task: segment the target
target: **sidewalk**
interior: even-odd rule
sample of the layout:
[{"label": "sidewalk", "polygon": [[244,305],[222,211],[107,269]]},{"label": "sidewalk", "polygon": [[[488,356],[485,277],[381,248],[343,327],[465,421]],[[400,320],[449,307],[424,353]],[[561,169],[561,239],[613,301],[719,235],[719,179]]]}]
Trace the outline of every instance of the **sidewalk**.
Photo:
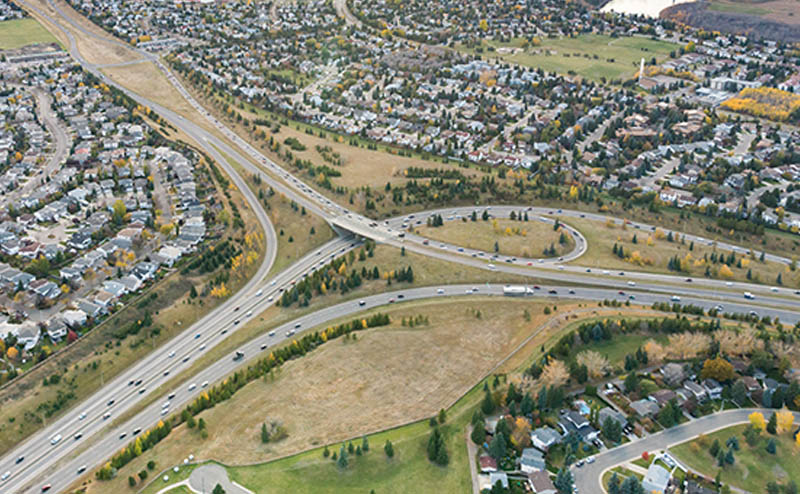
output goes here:
[{"label": "sidewalk", "polygon": [[470,467],[471,478],[472,482],[473,494],[480,494],[480,491],[478,475],[476,464],[477,458],[477,447],[471,439],[471,435],[473,427],[470,423],[466,429],[465,439],[467,444],[468,456],[468,460]]}]

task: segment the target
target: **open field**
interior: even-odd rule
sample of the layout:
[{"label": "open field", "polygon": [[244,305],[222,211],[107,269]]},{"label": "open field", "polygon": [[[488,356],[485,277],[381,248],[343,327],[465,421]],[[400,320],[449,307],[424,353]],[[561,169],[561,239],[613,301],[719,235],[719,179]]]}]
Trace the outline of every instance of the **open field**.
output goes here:
[{"label": "open field", "polygon": [[259,318],[248,322],[218,345],[212,348],[194,361],[191,367],[176,375],[159,389],[154,391],[134,409],[115,419],[114,424],[123,422],[173,388],[212,363],[230,354],[246,342],[266,333],[272,328],[317,310],[348,300],[352,300],[389,290],[398,290],[406,287],[429,286],[450,283],[474,283],[478,286],[486,282],[537,282],[532,279],[505,275],[497,272],[490,272],[477,268],[444,262],[412,253],[402,256],[399,249],[384,245],[377,245],[373,255],[360,262],[356,256],[351,268],[360,271],[362,267],[369,269],[378,266],[380,270],[390,270],[413,266],[415,283],[395,283],[390,286],[383,280],[366,281],[360,286],[343,297],[338,293],[330,293],[324,296],[313,296],[308,307],[298,307],[296,304],[288,308],[273,306],[259,314]]},{"label": "open field", "polygon": [[[771,262],[760,262],[758,258],[760,251],[755,252],[754,257],[745,259],[740,268],[735,265],[730,267],[731,276],[726,277],[718,271],[723,265],[719,263],[701,263],[705,255],[709,256],[713,253],[729,255],[730,251],[720,249],[712,246],[695,244],[691,251],[689,242],[682,243],[676,239],[671,243],[665,238],[658,239],[657,232],[639,230],[629,227],[623,230],[619,225],[608,226],[599,222],[587,219],[571,218],[565,222],[580,231],[586,238],[588,246],[586,253],[572,263],[599,269],[631,270],[673,274],[703,278],[707,265],[713,278],[747,281],[747,271],[751,270],[751,281],[774,285],[780,272],[784,286],[796,287],[800,281],[800,271],[790,271],[786,266]],[[631,253],[638,252],[644,261],[638,264],[620,258],[613,253],[613,247],[615,243]],[[683,272],[671,271],[667,268],[668,260],[676,255],[682,259],[691,256],[690,262],[685,263],[689,270]],[[648,239],[652,240],[653,245],[648,245]],[[632,242],[636,235],[636,243]],[[737,254],[737,260],[742,257]]]},{"label": "open field", "polygon": [[[447,221],[441,227],[434,227],[422,226],[414,230],[416,234],[435,240],[449,243],[471,249],[478,249],[488,252],[494,252],[496,241],[499,254],[531,258],[559,256],[569,252],[575,247],[575,240],[567,233],[567,241],[563,245],[559,243],[560,232],[553,229],[553,225],[536,220],[524,222],[507,219],[500,219],[489,221],[479,220],[475,222]],[[545,255],[544,250],[552,246],[556,249],[555,255]]]},{"label": "open field", "polygon": [[[369,432],[426,418],[452,403],[547,320],[542,304],[530,301],[475,297],[457,301],[442,299],[396,305],[387,311],[394,321],[390,326],[359,332],[357,341],[339,339],[322,346],[306,357],[288,362],[273,378],[251,382],[229,401],[201,414],[209,427],[209,438],[204,441],[197,432],[180,425],[167,440],[126,467],[112,483],[92,484],[88,492],[109,492],[125,486],[128,471],[136,473],[151,458],[162,467],[178,462],[190,452],[200,460],[212,458],[230,464],[256,462],[299,452],[313,446],[333,443]],[[259,437],[260,423],[270,420],[281,421],[288,430],[288,438],[275,444],[261,444]],[[425,316],[430,323],[412,328],[401,326],[402,318]],[[237,410],[237,421],[229,421],[230,410]],[[565,312],[578,305],[563,305],[560,310]],[[530,322],[523,316],[526,308],[531,313]]]},{"label": "open field", "polygon": [[769,13],[770,11],[764,8],[746,3],[740,2],[733,2],[718,0],[714,0],[709,5],[709,9],[714,11],[738,13],[752,15],[761,16]]},{"label": "open field", "polygon": [[[66,22],[61,22],[73,35],[76,41],[78,50],[87,61],[94,64],[105,64],[125,62],[141,58],[134,51],[117,42],[113,41],[112,37],[100,28],[74,10],[64,0],[58,0],[54,2],[68,17],[94,36],[89,36]],[[59,29],[40,17],[38,13],[29,12],[35,17],[52,33],[61,41],[63,46],[69,46],[69,42]],[[30,3],[54,19],[60,19],[61,15],[44,0],[30,0]]]},{"label": "open field", "polygon": [[[129,88],[166,107],[184,116],[196,114],[194,109],[166,79],[163,74],[152,62],[143,61],[139,63],[102,69],[104,73],[114,81],[123,86]],[[195,121],[201,126],[202,121]]]},{"label": "open field", "polygon": [[[264,126],[258,126],[267,133],[267,140],[271,137],[281,144],[288,138],[296,139],[307,148],[303,151],[292,150],[293,155],[298,158],[310,161],[316,165],[330,165],[317,148],[329,148],[326,154],[330,156],[337,155],[341,164],[332,166],[343,175],[331,178],[333,185],[354,188],[363,186],[382,187],[388,183],[395,184],[407,181],[403,171],[410,167],[429,169],[443,168],[451,169],[452,165],[419,157],[399,156],[395,148],[377,144],[375,149],[368,149],[366,140],[356,137],[346,137],[302,123],[292,121],[289,125],[280,125],[277,133]],[[227,117],[213,104],[209,104],[208,98],[192,90],[193,95],[200,101],[204,101],[207,108],[245,139],[282,166],[287,167],[281,156],[271,151],[266,140],[259,140],[240,124]],[[248,104],[244,104],[236,110],[245,118],[252,120],[257,119],[267,119],[276,122],[289,122],[283,118]],[[482,176],[486,174],[473,168],[458,168],[466,176]],[[210,102],[219,104],[223,100],[218,96]],[[190,83],[183,78],[185,87],[191,87]],[[354,138],[358,146],[349,143]],[[312,181],[316,177],[305,177]],[[228,99],[229,105],[234,100]]]},{"label": "open field", "polygon": [[32,18],[24,18],[4,21],[0,22],[0,50],[14,49],[22,47],[27,45],[39,43],[52,43],[57,41],[38,21]]},{"label": "open field", "polygon": [[[489,58],[499,58],[505,61],[558,73],[573,74],[592,80],[610,80],[631,77],[637,72],[640,60],[643,56],[648,60],[654,56],[658,61],[663,59],[677,46],[667,42],[641,37],[627,37],[613,38],[605,35],[585,34],[574,38],[542,39],[539,46],[523,48],[524,39],[515,39],[508,43],[489,42],[494,51],[487,51],[485,47],[482,55]],[[462,46],[460,50],[473,54],[475,51]]]},{"label": "open field", "polygon": [[791,25],[796,25],[800,24],[800,15],[796,0],[770,0],[764,1],[742,0],[713,0],[709,6],[709,10],[721,12],[737,13],[751,15],[778,22]]},{"label": "open field", "polygon": [[[741,449],[735,453],[735,464],[722,469],[722,481],[732,486],[752,492],[766,492],[765,486],[770,481],[776,481],[784,484],[791,480],[800,483],[800,471],[797,467],[800,456],[800,448],[794,443],[790,434],[782,434],[775,436],[762,432],[760,441],[753,447],[749,446],[742,434],[747,425],[741,425],[724,429],[694,440],[670,448],[671,453],[688,466],[712,478],[720,469],[708,451],[715,438],[724,446],[728,438],[734,435],[738,436]],[[765,451],[768,438],[775,438],[777,445],[777,452],[774,456]]]}]

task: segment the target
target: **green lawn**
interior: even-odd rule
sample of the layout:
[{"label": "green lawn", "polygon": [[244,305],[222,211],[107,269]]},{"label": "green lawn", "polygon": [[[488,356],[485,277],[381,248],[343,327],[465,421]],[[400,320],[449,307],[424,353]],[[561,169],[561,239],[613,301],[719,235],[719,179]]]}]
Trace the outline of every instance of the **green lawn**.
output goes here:
[{"label": "green lawn", "polygon": [[746,14],[758,16],[764,15],[769,13],[769,10],[754,5],[739,3],[733,3],[725,1],[712,1],[709,6],[709,9],[714,11]]},{"label": "green lawn", "polygon": [[[323,457],[323,448],[319,448],[297,455],[275,461],[257,465],[227,468],[231,479],[259,494],[292,492],[313,494],[332,493],[366,493],[373,489],[377,493],[438,492],[470,492],[471,483],[465,438],[465,428],[477,403],[482,397],[483,380],[448,410],[448,421],[442,428],[446,439],[450,462],[447,467],[439,467],[428,461],[426,455],[426,446],[431,429],[426,420],[368,436],[370,451],[361,457],[348,455],[349,464],[346,470],[340,470],[332,459]],[[388,460],[382,448],[388,439],[393,443],[394,457]],[[331,453],[338,452],[340,444],[328,446]],[[361,440],[353,440],[354,447],[361,444]]]},{"label": "green lawn", "polygon": [[26,18],[0,22],[0,49],[16,49],[28,45],[38,43],[51,43],[57,41],[38,21],[32,18]]},{"label": "green lawn", "polygon": [[[494,58],[499,57],[506,61],[560,73],[575,74],[588,79],[599,80],[603,78],[608,80],[631,77],[636,73],[641,58],[662,60],[678,46],[671,43],[642,37],[629,37],[613,38],[609,36],[593,34],[587,34],[571,38],[543,39],[541,45],[504,53],[503,48],[521,48],[524,39],[515,39],[508,43],[487,42],[498,51],[487,51],[485,42],[483,55]],[[476,52],[462,46],[461,50],[472,53]]]},{"label": "green lawn", "polygon": [[606,357],[611,365],[617,366],[622,364],[626,355],[633,353],[640,347],[644,345],[647,340],[653,339],[662,343],[666,343],[666,338],[657,335],[641,334],[627,334],[623,335],[616,335],[610,340],[604,341],[576,347],[576,353],[589,349],[599,352]]},{"label": "green lawn", "polygon": [[[381,493],[430,492],[467,492],[470,488],[469,468],[462,423],[449,426],[447,444],[451,459],[450,465],[444,468],[435,465],[427,460],[425,448],[431,430],[426,421],[384,433],[369,436],[370,451],[361,457],[349,456],[350,463],[347,469],[341,471],[332,459],[324,459],[320,449],[262,465],[231,468],[229,472],[234,480],[260,494],[285,492],[317,494],[322,493],[366,493],[372,489]],[[392,441],[396,455],[390,460],[386,456],[382,448],[387,439]],[[336,451],[339,447],[330,447],[331,451]],[[355,441],[354,446],[361,442]]]},{"label": "green lawn", "polygon": [[[714,439],[718,439],[723,446],[730,436],[738,435],[741,448],[735,455],[735,464],[722,469],[722,481],[736,487],[752,492],[765,492],[766,483],[773,480],[783,483],[793,480],[800,484],[800,469],[798,465],[800,458],[800,447],[796,446],[789,434],[774,436],[763,433],[759,443],[753,447],[748,446],[742,434],[747,425],[738,425],[710,434],[704,439],[705,447],[696,439],[671,448],[671,452],[689,467],[713,478],[719,470],[716,460],[712,458],[708,450]],[[767,453],[765,449],[769,437],[777,440],[777,454],[773,455]]]}]

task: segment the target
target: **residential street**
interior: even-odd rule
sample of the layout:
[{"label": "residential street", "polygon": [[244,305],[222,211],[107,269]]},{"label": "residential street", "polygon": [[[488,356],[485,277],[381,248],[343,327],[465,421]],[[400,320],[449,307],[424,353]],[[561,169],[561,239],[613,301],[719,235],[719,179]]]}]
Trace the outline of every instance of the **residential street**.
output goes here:
[{"label": "residential street", "polygon": [[[606,492],[601,483],[603,472],[621,463],[640,456],[645,451],[650,452],[667,448],[691,439],[701,434],[708,434],[714,431],[734,425],[748,422],[748,415],[754,412],[762,412],[767,419],[775,410],[770,409],[738,409],[718,412],[654,434],[596,455],[596,461],[579,468],[573,466],[572,470],[575,477],[575,484],[578,488],[578,492],[592,494]],[[800,422],[800,413],[794,411],[795,423]],[[702,472],[709,474],[714,472]]]}]

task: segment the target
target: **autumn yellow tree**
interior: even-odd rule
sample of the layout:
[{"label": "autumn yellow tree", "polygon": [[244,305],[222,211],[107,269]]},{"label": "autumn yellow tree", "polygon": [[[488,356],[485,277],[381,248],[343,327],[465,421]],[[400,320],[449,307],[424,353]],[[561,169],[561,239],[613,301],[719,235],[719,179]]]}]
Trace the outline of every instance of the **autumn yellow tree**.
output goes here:
[{"label": "autumn yellow tree", "polygon": [[649,361],[654,362],[662,362],[666,356],[666,351],[663,346],[654,340],[650,339],[644,345],[643,349],[647,354]]},{"label": "autumn yellow tree", "polygon": [[525,448],[529,446],[531,442],[530,435],[531,427],[529,422],[525,417],[519,416],[512,422],[511,441],[517,450],[521,452]]},{"label": "autumn yellow tree", "polygon": [[749,422],[754,429],[762,431],[766,429],[766,422],[762,413],[758,412],[752,412],[748,417]]},{"label": "autumn yellow tree", "polygon": [[704,363],[701,373],[701,377],[705,379],[709,378],[714,379],[720,382],[724,382],[733,379],[734,375],[734,370],[732,364],[719,356],[713,359],[707,359]]},{"label": "autumn yellow tree", "polygon": [[777,432],[780,433],[787,432],[791,432],[793,428],[794,416],[792,412],[784,408],[776,413],[777,423]]}]

